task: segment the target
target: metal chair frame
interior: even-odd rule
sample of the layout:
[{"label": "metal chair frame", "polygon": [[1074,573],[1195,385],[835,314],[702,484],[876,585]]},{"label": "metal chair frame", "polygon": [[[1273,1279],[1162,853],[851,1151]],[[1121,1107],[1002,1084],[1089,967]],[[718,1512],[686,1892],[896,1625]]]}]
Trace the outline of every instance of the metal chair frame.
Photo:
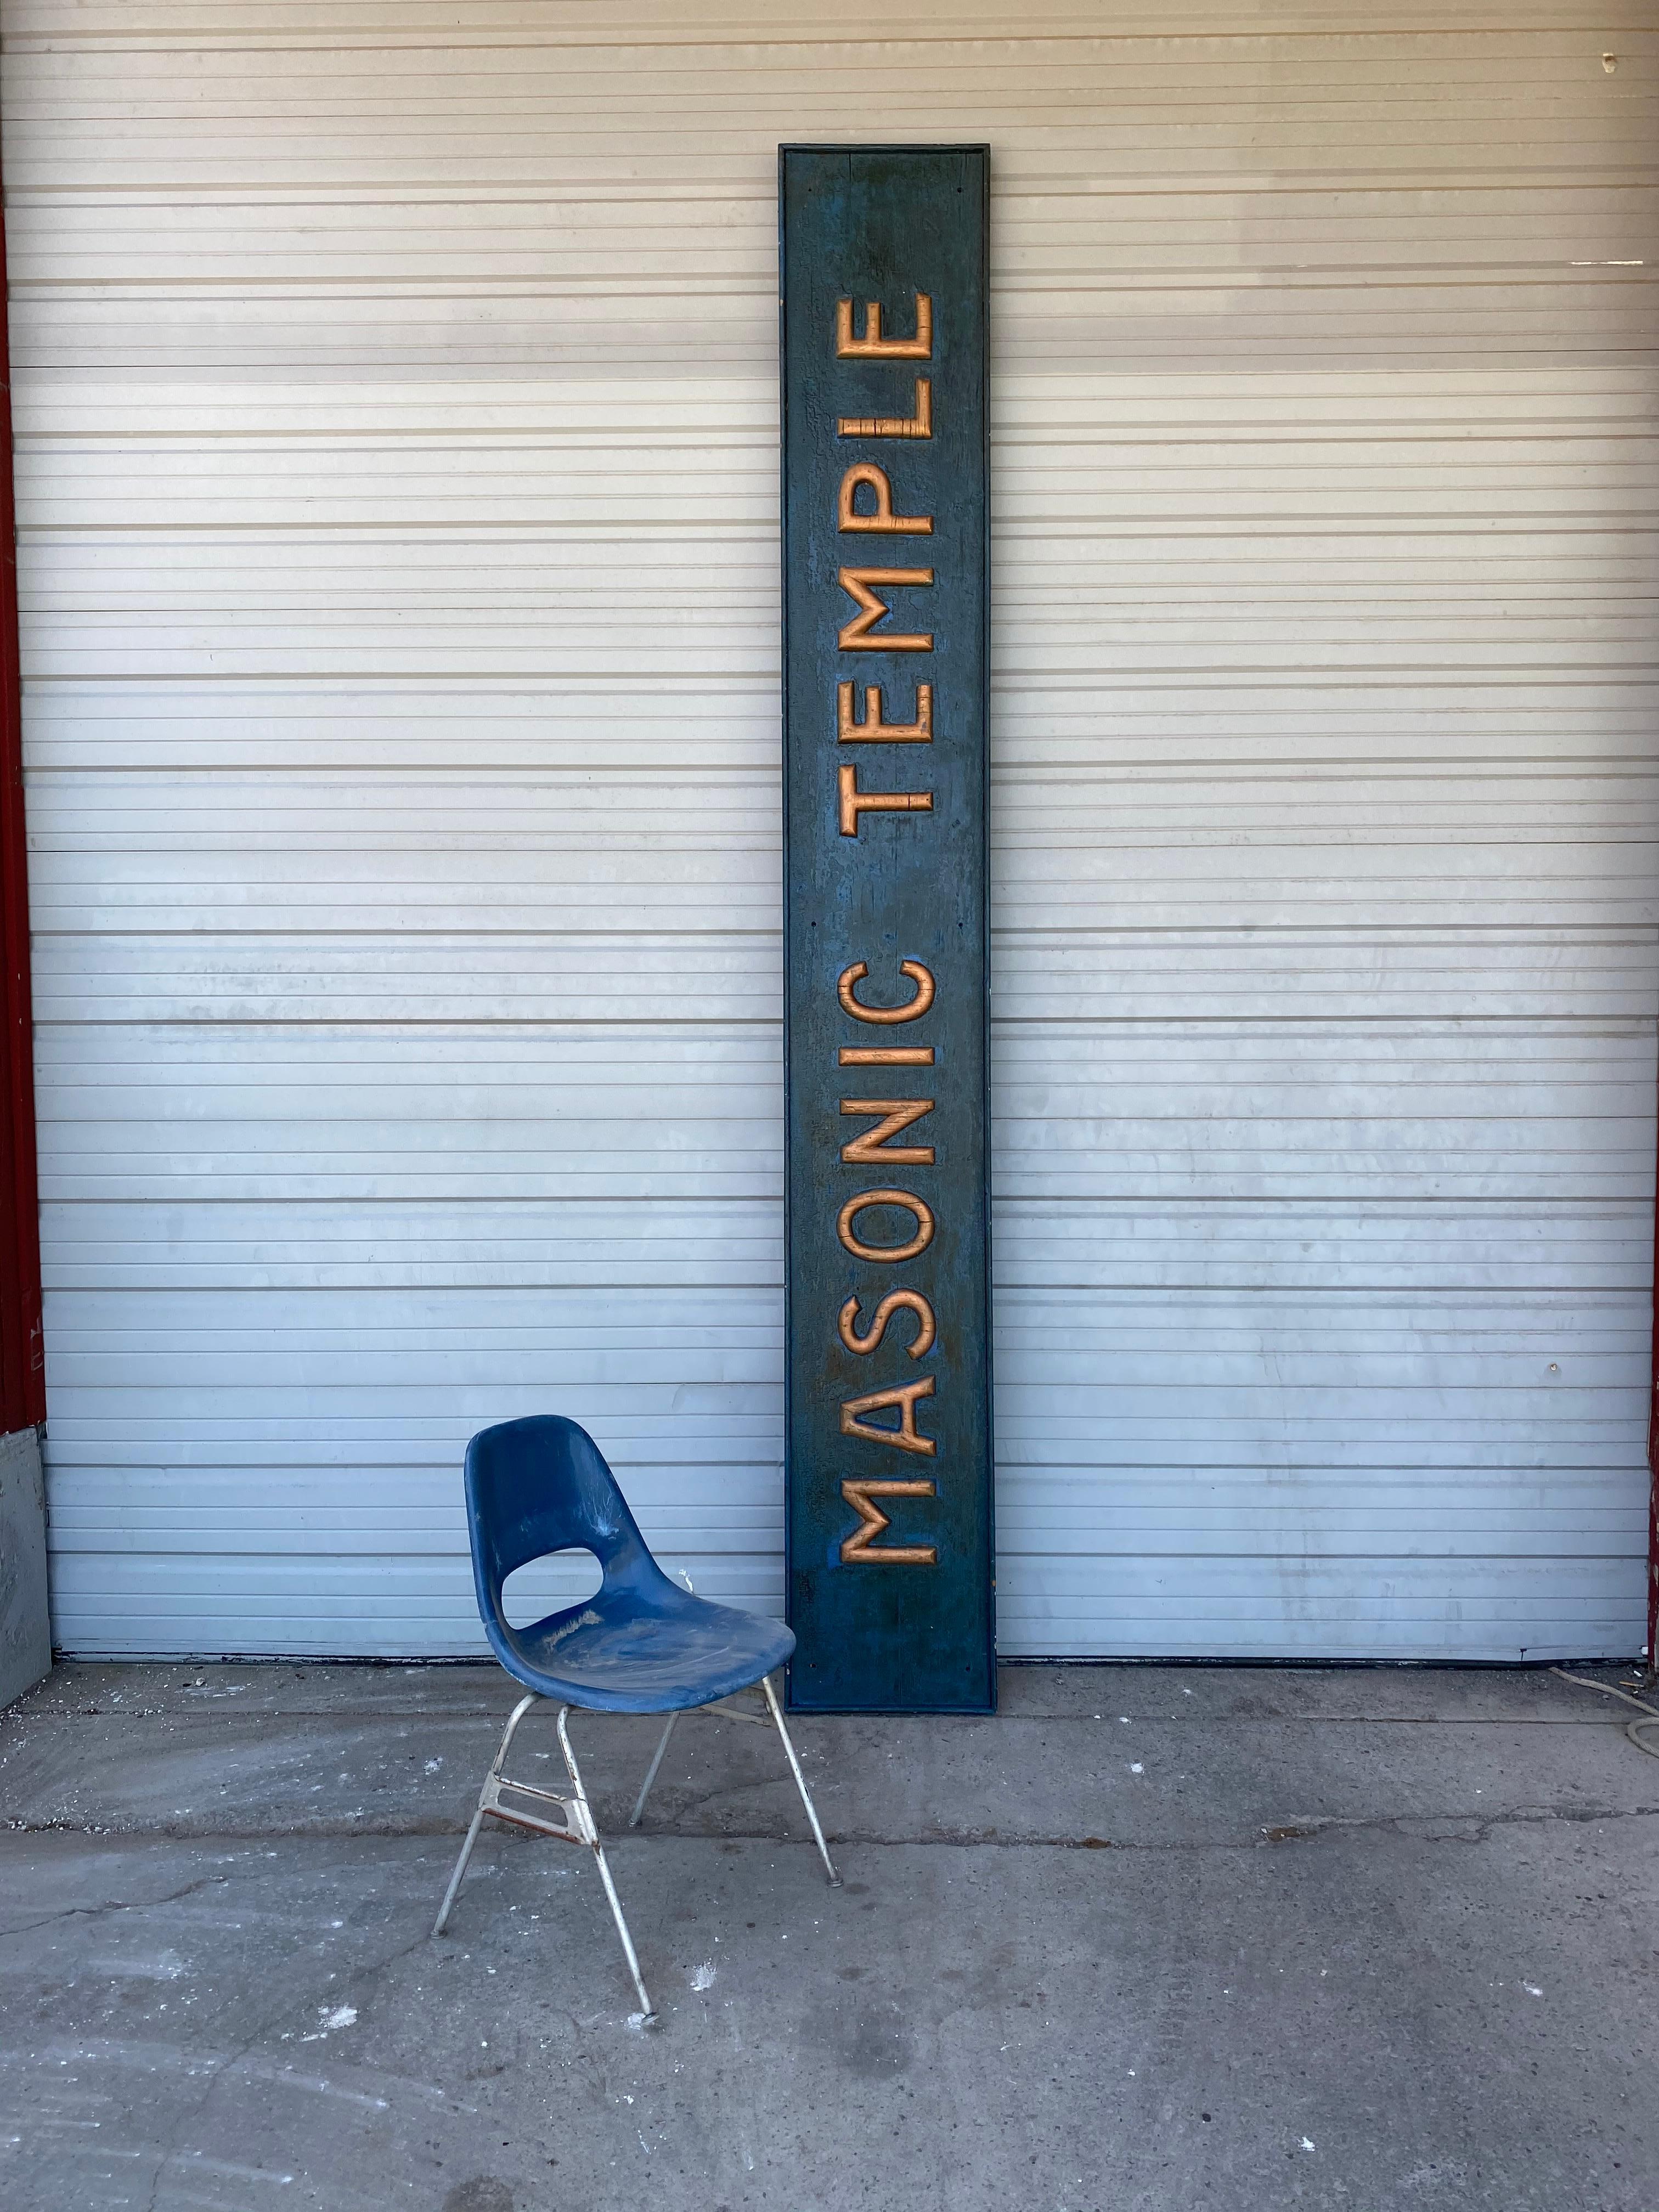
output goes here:
[{"label": "metal chair frame", "polygon": [[[592,1852],[641,2006],[641,2025],[655,2025],[658,2019],[645,1988],[636,1952],[592,1815],[568,1731],[569,1703],[558,1705],[557,1732],[573,1793],[568,1796],[510,1778],[502,1771],[519,1725],[534,1706],[552,1701],[532,1691],[514,1708],[485,1779],[433,1929],[434,1937],[443,1935],[486,1815],[542,1835],[585,1846]],[[727,1698],[670,1712],[627,1826],[637,1829],[681,1711],[724,1716],[763,1727],[775,1724],[831,1887],[841,1883],[769,1674],[750,1687],[763,1698],[765,1712],[747,1711]],[[557,1808],[563,1817],[560,1823],[503,1801],[505,1795]]]}]

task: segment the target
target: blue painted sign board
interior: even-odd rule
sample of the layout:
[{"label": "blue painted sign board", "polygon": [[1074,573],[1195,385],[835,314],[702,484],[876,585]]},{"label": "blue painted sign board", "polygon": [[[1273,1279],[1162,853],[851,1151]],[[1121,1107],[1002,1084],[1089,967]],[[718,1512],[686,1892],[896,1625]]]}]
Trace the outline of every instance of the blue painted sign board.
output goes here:
[{"label": "blue painted sign board", "polygon": [[994,1705],[988,1177],[987,804],[988,569],[986,149],[928,147],[782,147],[781,176],[787,1143],[787,1532],[792,1704],[803,1711],[986,1711]]}]

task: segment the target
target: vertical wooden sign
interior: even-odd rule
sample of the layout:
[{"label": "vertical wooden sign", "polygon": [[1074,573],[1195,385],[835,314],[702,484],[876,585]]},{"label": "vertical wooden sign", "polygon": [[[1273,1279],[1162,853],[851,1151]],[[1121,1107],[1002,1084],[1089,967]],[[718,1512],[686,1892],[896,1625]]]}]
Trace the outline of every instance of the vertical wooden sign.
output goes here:
[{"label": "vertical wooden sign", "polygon": [[994,1703],[988,1146],[987,712],[988,585],[986,350],[987,150],[979,147],[781,149],[787,1142],[787,1516],[793,1705],[805,1710],[989,1711]]}]

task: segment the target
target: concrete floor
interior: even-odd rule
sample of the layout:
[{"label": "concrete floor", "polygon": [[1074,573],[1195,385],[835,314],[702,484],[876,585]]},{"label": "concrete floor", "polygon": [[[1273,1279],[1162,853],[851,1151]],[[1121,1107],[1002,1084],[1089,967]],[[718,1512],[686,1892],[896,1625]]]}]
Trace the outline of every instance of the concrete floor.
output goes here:
[{"label": "concrete floor", "polygon": [[[1625,1739],[1626,1710],[1546,1674],[1081,1668],[1007,1669],[995,1720],[800,1719],[796,1734],[846,1881],[827,1888],[771,1741],[732,1722],[682,1726],[643,1832],[617,1844],[612,1859],[663,2026],[642,2033],[592,1864],[573,1848],[497,1830],[484,1840],[445,1942],[428,1929],[512,1689],[495,1668],[69,1667],[0,1718],[0,2203],[9,2212],[328,2207],[331,2212],[565,2212],[641,2204],[674,2212],[1273,2212],[1280,2206],[1359,2212],[1659,2212],[1659,1765]],[[618,1831],[652,1743],[650,1722],[585,1719],[577,1732],[601,1827]],[[550,1719],[526,1723],[520,1771],[546,1778],[558,1763]]]}]

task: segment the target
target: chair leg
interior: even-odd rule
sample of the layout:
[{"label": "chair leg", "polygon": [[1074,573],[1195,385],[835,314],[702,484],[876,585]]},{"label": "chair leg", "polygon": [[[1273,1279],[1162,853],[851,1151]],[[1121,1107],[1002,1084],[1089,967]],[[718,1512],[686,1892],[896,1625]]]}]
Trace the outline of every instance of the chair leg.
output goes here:
[{"label": "chair leg", "polygon": [[593,1854],[641,2004],[643,2026],[653,2025],[657,2018],[643,1984],[638,1960],[618,1896],[592,1819],[567,1726],[569,1707],[562,1705],[557,1717],[558,1734],[578,1810],[577,1824],[581,1826]]},{"label": "chair leg", "polygon": [[637,1828],[642,1817],[647,1798],[665,1754],[678,1715],[672,1712],[668,1717],[665,1729],[644,1779],[628,1825],[630,1829]]},{"label": "chair leg", "polygon": [[835,1867],[798,1758],[788,1733],[770,1676],[763,1677],[761,1686],[780,1735],[831,1887],[841,1887],[841,1878]]},{"label": "chair leg", "polygon": [[481,1828],[491,1795],[491,1785],[499,1781],[512,1741],[523,1717],[538,1700],[534,1692],[525,1697],[515,1707],[508,1719],[498,1750],[487,1775],[474,1814],[434,1926],[434,1936],[443,1935],[458,1892]]}]

